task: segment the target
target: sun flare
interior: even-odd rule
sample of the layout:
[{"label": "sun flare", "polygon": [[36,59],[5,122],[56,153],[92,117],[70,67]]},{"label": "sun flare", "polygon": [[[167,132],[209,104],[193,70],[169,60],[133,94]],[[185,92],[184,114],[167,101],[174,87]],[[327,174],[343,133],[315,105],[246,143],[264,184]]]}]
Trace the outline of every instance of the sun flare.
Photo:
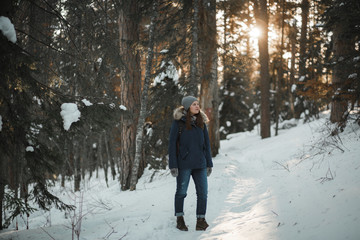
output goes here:
[{"label": "sun flare", "polygon": [[249,31],[249,33],[250,37],[254,38],[258,38],[260,36],[261,32],[261,30],[259,28],[255,27],[253,28]]}]

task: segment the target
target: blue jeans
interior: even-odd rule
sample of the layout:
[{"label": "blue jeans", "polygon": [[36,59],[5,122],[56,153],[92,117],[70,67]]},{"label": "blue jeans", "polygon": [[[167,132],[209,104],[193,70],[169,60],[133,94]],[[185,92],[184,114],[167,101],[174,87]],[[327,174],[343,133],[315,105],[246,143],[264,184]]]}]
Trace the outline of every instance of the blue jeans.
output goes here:
[{"label": "blue jeans", "polygon": [[207,171],[206,167],[201,169],[179,169],[179,173],[176,179],[177,181],[177,187],[175,197],[175,216],[183,216],[184,214],[183,208],[184,204],[184,200],[187,195],[187,191],[191,175],[195,184],[197,199],[197,203],[196,214],[198,218],[205,218],[207,203],[208,184],[207,183]]}]

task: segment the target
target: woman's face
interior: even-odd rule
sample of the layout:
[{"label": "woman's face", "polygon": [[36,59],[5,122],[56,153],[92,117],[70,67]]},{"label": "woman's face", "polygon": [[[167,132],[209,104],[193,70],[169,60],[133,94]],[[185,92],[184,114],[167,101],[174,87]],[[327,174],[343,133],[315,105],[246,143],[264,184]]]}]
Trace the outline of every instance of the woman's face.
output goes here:
[{"label": "woman's face", "polygon": [[190,110],[191,115],[193,115],[198,114],[200,110],[200,106],[198,101],[194,101],[190,106],[189,110]]}]

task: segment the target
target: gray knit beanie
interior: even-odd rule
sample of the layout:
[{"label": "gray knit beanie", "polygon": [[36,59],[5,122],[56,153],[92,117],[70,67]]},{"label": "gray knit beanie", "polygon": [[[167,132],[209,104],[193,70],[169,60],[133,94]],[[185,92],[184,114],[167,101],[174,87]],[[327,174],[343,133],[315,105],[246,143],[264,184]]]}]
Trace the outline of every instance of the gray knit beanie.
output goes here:
[{"label": "gray knit beanie", "polygon": [[198,99],[192,96],[187,96],[183,97],[181,104],[183,104],[181,105],[185,108],[186,112],[194,101],[198,101]]}]

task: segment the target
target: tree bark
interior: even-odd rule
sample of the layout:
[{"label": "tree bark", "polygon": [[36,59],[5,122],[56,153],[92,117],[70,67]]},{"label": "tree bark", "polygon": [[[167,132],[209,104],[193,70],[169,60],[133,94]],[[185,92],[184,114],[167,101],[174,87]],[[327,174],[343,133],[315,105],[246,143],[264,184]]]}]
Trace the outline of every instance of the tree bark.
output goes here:
[{"label": "tree bark", "polygon": [[[1,178],[0,181],[0,215],[1,213],[0,222],[0,230],[4,229],[3,228],[2,225],[3,227],[3,202],[5,190],[5,184]],[[0,163],[1,164],[0,166],[2,167],[1,165],[3,164]]]},{"label": "tree bark", "polygon": [[302,22],[301,28],[300,45],[300,49],[299,68],[299,77],[305,76],[306,72],[306,56],[307,36],[307,29],[309,10],[309,1],[307,0],[303,0],[301,6],[302,14],[301,12]]},{"label": "tree bark", "polygon": [[103,137],[104,132],[100,134],[99,145],[98,150],[98,154],[101,164],[102,169],[103,167],[105,179],[105,181],[108,188],[108,161],[105,157],[104,159],[104,153],[103,146],[105,146],[105,137],[103,143]]},{"label": "tree bark", "polygon": [[197,75],[198,67],[198,36],[199,30],[198,26],[199,22],[199,0],[194,0],[193,3],[193,11],[192,32],[192,43],[191,52],[190,77],[189,88],[188,93],[196,97],[198,96],[198,90],[199,80]]},{"label": "tree bark", "polygon": [[259,52],[260,64],[260,79],[261,101],[261,117],[260,122],[261,128],[260,133],[262,138],[267,138],[271,136],[270,129],[270,88],[269,65],[268,40],[268,21],[267,4],[267,0],[254,0],[255,16],[258,27],[261,29],[261,34],[258,39]]},{"label": "tree bark", "polygon": [[138,1],[132,0],[126,0],[120,10],[119,17],[119,29],[120,49],[120,53],[122,60],[122,67],[120,73],[120,99],[122,104],[126,107],[130,117],[122,115],[120,119],[120,127],[121,131],[120,142],[120,181],[122,190],[128,190],[130,187],[130,180],[131,168],[134,161],[135,153],[135,138],[138,115],[139,115],[140,94],[141,84],[140,59],[135,47],[139,40],[138,21],[139,12],[138,9]]},{"label": "tree bark", "polygon": [[296,44],[296,26],[294,22],[294,26],[291,28],[289,37],[290,41],[291,52],[290,75],[289,88],[288,86],[289,92],[289,100],[290,104],[291,118],[295,118],[294,98],[294,93],[293,86],[295,82],[295,64]]},{"label": "tree bark", "polygon": [[80,155],[80,151],[79,146],[80,144],[77,139],[72,143],[73,145],[73,160],[74,166],[73,164],[74,170],[74,191],[80,191],[81,175],[81,168]]},{"label": "tree bark", "polygon": [[283,96],[282,86],[285,81],[283,75],[284,75],[283,64],[283,57],[284,41],[284,37],[285,17],[285,0],[282,0],[282,9],[281,30],[281,35],[280,56],[280,60],[278,72],[277,76],[279,76],[275,79],[277,79],[275,100],[275,136],[279,135],[278,134],[279,122],[279,116],[281,112],[282,101],[281,96]]},{"label": "tree bark", "polygon": [[331,104],[331,110],[330,121],[333,123],[342,123],[346,120],[344,114],[347,110],[348,104],[347,100],[343,99],[342,95],[343,91],[342,88],[344,84],[348,77],[349,71],[350,70],[347,64],[347,60],[351,54],[354,50],[355,44],[354,38],[352,38],[351,34],[347,33],[342,24],[343,23],[336,23],[333,30],[333,52],[336,63],[334,67],[332,78],[332,84],[335,90],[335,95]]},{"label": "tree bark", "polygon": [[223,40],[224,38],[223,46],[222,63],[223,61],[222,81],[225,81],[225,77],[228,66],[227,67],[226,57],[228,52],[227,47],[228,44],[227,41],[228,30],[227,29],[228,24],[227,17],[228,19],[227,13],[228,9],[227,4],[224,4],[224,8],[223,9],[224,13],[223,18]]},{"label": "tree bark", "polygon": [[[304,91],[304,83],[306,79],[306,64],[307,58],[306,54],[307,44],[307,27],[308,23],[309,7],[309,1],[307,0],[303,0],[301,4],[301,8],[302,12],[301,15],[302,19],[301,32],[300,41],[299,72],[299,76],[298,85],[297,85],[300,91]],[[305,111],[305,108],[304,97],[300,96],[298,96],[299,101],[300,100],[295,109],[296,118],[299,119],[301,115],[301,113]]]},{"label": "tree bark", "polygon": [[200,9],[200,34],[202,41],[199,41],[199,68],[201,75],[201,86],[200,101],[202,109],[204,110],[210,121],[208,124],[209,128],[209,134],[212,156],[217,156],[220,145],[219,120],[219,98],[217,76],[217,59],[218,61],[217,52],[216,27],[216,0],[203,0]]},{"label": "tree bark", "polygon": [[111,172],[113,180],[115,180],[116,174],[114,158],[112,152],[110,148],[111,144],[108,138],[106,131],[104,131],[104,140],[106,151],[108,157],[108,161],[110,161]]}]

